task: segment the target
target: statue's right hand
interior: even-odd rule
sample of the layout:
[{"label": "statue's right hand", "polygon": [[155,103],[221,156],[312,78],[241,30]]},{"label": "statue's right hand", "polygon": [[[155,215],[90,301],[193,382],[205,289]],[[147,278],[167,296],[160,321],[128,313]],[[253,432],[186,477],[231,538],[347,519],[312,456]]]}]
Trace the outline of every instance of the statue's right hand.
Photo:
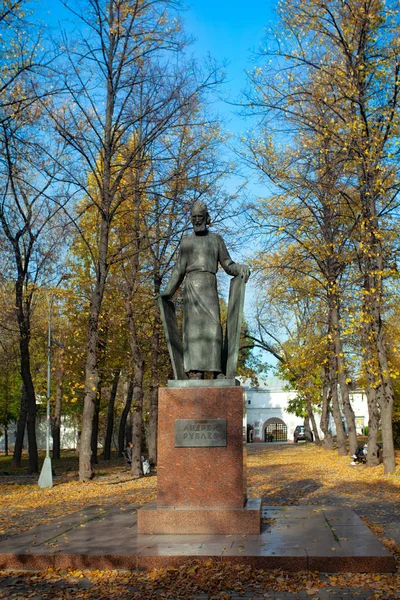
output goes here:
[{"label": "statue's right hand", "polygon": [[243,279],[246,284],[250,276],[250,270],[248,266],[243,264],[239,264],[237,265],[238,269],[238,273]]}]

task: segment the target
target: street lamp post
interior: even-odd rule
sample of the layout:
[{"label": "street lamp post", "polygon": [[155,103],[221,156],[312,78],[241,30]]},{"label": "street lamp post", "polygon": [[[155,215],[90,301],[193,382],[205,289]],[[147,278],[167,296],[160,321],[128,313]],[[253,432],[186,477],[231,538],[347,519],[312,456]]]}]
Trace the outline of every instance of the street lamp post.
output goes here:
[{"label": "street lamp post", "polygon": [[[51,356],[52,334],[52,316],[53,308],[54,288],[50,291],[49,302],[48,327],[47,361],[47,408],[46,412],[47,416],[46,423],[46,455],[39,478],[38,483],[39,487],[43,488],[48,487],[52,487],[53,483],[52,468],[50,454],[50,407],[51,385]],[[59,286],[61,282],[70,279],[70,274],[63,274],[56,285],[55,288]]]},{"label": "street lamp post", "polygon": [[39,487],[43,488],[48,487],[52,487],[53,483],[51,458],[50,457],[50,406],[51,384],[51,345],[52,323],[52,316],[53,294],[52,292],[49,301],[48,330],[47,361],[47,394],[46,427],[46,456],[42,468],[38,482]]}]

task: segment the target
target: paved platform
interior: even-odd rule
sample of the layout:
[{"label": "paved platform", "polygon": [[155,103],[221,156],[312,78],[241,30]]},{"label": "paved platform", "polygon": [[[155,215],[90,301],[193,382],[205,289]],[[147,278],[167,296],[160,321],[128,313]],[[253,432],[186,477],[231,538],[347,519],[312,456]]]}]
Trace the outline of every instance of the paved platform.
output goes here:
[{"label": "paved platform", "polygon": [[262,506],[262,533],[249,535],[137,535],[137,507],[128,506],[104,508],[93,506],[78,513],[72,514],[12,537],[0,540],[0,569],[23,570],[40,570],[48,568],[112,569],[131,570],[180,565],[194,558],[206,561],[211,559],[251,565],[263,569],[283,569],[289,571],[307,570],[328,572],[395,572],[395,559],[354,512],[346,507],[308,506]]}]

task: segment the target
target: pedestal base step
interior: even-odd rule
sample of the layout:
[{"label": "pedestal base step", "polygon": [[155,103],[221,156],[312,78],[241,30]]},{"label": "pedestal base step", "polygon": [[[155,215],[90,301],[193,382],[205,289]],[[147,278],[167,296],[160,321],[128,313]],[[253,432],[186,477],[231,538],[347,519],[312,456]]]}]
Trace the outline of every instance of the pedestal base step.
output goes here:
[{"label": "pedestal base step", "polygon": [[158,507],[156,502],[151,502],[138,510],[138,534],[259,534],[261,525],[261,498],[252,498],[247,500],[246,505],[242,508],[207,507],[203,508],[193,507]]},{"label": "pedestal base step", "polygon": [[[43,571],[50,568],[57,569],[130,570],[175,567],[182,565],[193,567],[193,561],[214,564],[218,561],[228,564],[247,565],[257,569],[279,569],[287,571],[306,571],[372,573],[396,571],[395,557],[375,536],[352,510],[342,506],[263,506],[261,534],[147,535],[137,535],[137,507],[128,504],[120,506],[94,506],[85,508],[74,514],[67,514],[47,523],[8,538],[0,539],[0,569]],[[18,597],[28,597],[21,592]]]}]

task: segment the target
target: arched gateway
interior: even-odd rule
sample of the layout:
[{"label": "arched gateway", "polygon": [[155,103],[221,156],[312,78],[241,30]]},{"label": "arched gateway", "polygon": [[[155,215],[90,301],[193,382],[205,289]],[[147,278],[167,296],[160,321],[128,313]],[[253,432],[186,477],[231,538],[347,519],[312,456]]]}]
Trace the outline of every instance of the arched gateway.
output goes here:
[{"label": "arched gateway", "polygon": [[287,426],[283,420],[276,417],[274,417],[269,419],[264,423],[263,428],[263,440],[266,442],[280,442],[287,441]]}]

